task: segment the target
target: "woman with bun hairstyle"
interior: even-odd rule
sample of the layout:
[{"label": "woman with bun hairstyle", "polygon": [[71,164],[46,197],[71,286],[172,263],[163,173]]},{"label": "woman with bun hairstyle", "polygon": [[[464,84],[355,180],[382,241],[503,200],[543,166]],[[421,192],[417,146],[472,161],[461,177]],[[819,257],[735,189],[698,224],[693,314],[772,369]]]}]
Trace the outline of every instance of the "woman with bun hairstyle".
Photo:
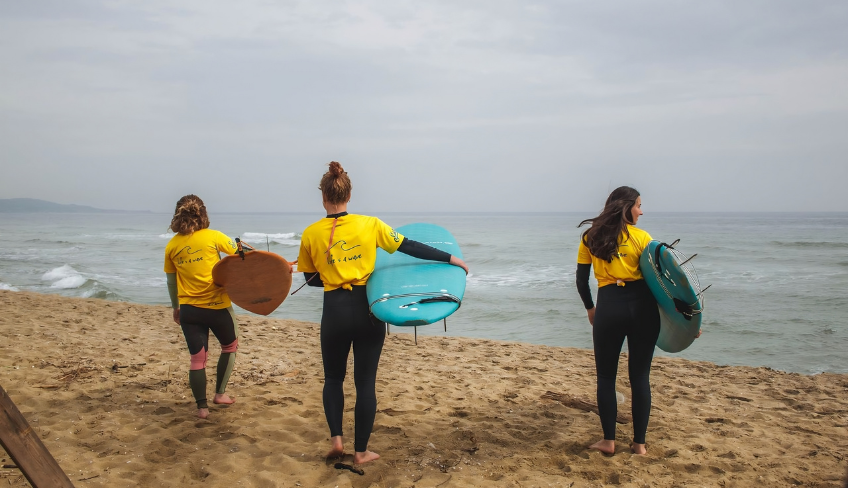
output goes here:
[{"label": "woman with bun hairstyle", "polygon": [[398,251],[417,258],[445,262],[463,268],[467,274],[468,268],[462,260],[438,249],[407,239],[378,218],[347,213],[347,206],[351,196],[352,184],[347,174],[338,162],[332,161],[319,186],[327,216],[311,225],[303,233],[296,271],[303,272],[308,285],[324,287],[320,337],[324,374],[323,401],[326,419],[330,430],[332,446],[327,458],[344,456],[344,447],[342,426],[344,406],[343,382],[345,378],[348,355],[352,345],[354,357],[354,380],[356,392],[355,416],[354,463],[361,464],[376,460],[379,455],[366,449],[372,431],[377,405],[375,386],[377,370],[385,335],[385,325],[370,314],[365,285],[374,268],[378,247],[390,253]]},{"label": "woman with bun hairstyle", "polygon": [[[615,443],[617,404],[615,385],[620,353],[625,337],[628,344],[628,370],[632,394],[633,438],[630,450],[636,454],[646,454],[645,438],[651,407],[650,370],[654,349],[660,331],[660,319],[657,304],[640,271],[639,260],[643,250],[651,240],[651,235],[635,226],[642,214],[640,193],[632,188],[623,185],[610,194],[600,215],[583,221],[578,225],[592,224],[582,235],[578,251],[576,279],[577,288],[588,314],[588,320],[593,326],[593,340],[597,379],[597,400],[604,438],[588,447],[610,454],[615,454]],[[593,304],[589,283],[589,274],[592,267],[598,283],[598,307]]]},{"label": "woman with bun hairstyle", "polygon": [[222,351],[217,365],[216,392],[212,401],[216,404],[232,404],[235,400],[225,393],[227,384],[232,371],[238,344],[238,330],[230,299],[224,289],[214,284],[212,280],[212,268],[220,259],[219,253],[234,254],[237,250],[234,241],[219,231],[209,229],[209,221],[206,208],[201,199],[194,195],[185,195],[178,202],[169,229],[177,233],[166,246],[164,264],[174,321],[181,326],[190,354],[189,384],[197,405],[197,416],[204,420],[209,414],[206,391],[206,368],[209,331],[213,333],[221,345]]}]

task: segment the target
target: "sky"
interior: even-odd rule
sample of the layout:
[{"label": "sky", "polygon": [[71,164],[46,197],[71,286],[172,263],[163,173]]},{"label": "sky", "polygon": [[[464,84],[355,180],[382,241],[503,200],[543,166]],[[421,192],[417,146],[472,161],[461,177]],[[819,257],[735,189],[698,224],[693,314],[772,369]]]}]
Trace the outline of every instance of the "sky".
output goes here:
[{"label": "sky", "polygon": [[330,161],[340,161],[354,182],[350,212],[598,212],[610,190],[625,184],[641,191],[644,211],[848,211],[848,164],[848,1],[714,0],[707,2],[653,1],[470,0],[466,1],[184,0],[29,0],[0,2],[0,198],[33,198],[113,209],[171,212],[178,197],[194,192],[213,210],[238,212],[323,212],[318,184]]}]

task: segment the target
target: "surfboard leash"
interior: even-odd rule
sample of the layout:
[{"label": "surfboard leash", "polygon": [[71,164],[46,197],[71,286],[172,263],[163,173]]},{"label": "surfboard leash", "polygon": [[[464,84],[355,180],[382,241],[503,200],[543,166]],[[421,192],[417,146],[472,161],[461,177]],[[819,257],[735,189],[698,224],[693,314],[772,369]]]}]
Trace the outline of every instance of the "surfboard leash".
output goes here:
[{"label": "surfboard leash", "polygon": [[290,296],[295,294],[296,293],[310,282],[314,277],[319,275],[320,274],[316,272],[314,275],[307,280],[303,284],[290,294]]},{"label": "surfboard leash", "polygon": [[[333,223],[328,244],[328,247],[324,254],[329,255],[330,250],[332,247],[332,243],[337,222],[338,217],[334,217]],[[290,296],[296,293],[310,282],[310,281],[320,274],[317,272],[312,276],[303,284],[290,294]]]},{"label": "surfboard leash", "polygon": [[235,241],[237,245],[237,252],[243,261],[245,258],[245,247],[249,252],[256,249],[248,244],[243,242],[237,237]]}]

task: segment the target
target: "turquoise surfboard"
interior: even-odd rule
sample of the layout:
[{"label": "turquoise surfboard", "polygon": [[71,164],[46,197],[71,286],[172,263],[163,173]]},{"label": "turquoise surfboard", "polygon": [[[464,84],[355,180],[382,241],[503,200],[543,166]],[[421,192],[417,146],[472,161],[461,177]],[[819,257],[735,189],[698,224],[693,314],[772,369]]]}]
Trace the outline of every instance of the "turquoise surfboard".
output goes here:
[{"label": "turquoise surfboard", "polygon": [[[399,252],[390,254],[378,248],[374,271],[367,281],[366,290],[371,312],[381,321],[398,326],[416,326],[429,324],[442,320],[456,311],[461,304],[466,284],[466,276],[463,269],[446,263],[421,260]],[[396,228],[399,233],[412,240],[420,242],[462,258],[462,254],[456,240],[450,232],[440,226],[424,223],[415,223]]]},{"label": "turquoise surfboard", "polygon": [[640,270],[658,304],[661,321],[660,332],[656,346],[665,351],[673,353],[683,351],[694,341],[700,330],[703,306],[700,288],[693,270],[687,268],[681,260],[682,256],[670,245],[653,240],[646,247],[640,257]]}]

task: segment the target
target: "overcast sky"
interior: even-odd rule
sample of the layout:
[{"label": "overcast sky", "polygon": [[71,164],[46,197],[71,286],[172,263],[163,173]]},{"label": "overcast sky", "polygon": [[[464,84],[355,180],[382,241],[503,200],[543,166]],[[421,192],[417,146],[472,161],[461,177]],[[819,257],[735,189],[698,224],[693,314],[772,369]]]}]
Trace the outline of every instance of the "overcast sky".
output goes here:
[{"label": "overcast sky", "polygon": [[115,209],[171,211],[179,196],[195,192],[218,211],[322,211],[317,185],[330,160],[341,161],[354,183],[351,212],[410,211],[597,211],[611,188],[626,184],[641,190],[646,211],[848,211],[848,1],[753,0],[667,1],[499,1],[147,0],[143,1],[7,0],[0,2],[0,198],[26,197]]}]

